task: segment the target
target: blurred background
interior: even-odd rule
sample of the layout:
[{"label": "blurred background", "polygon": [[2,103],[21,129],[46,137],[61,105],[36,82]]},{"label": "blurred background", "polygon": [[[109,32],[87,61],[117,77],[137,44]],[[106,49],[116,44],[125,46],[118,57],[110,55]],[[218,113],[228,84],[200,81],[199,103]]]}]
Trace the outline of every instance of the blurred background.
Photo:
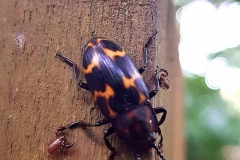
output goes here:
[{"label": "blurred background", "polygon": [[208,0],[197,0],[193,1],[189,0],[174,0],[175,5],[177,12],[176,16],[178,21],[181,38],[179,49],[180,61],[185,81],[185,115],[186,125],[185,130],[187,157],[188,160],[240,160],[240,1]]}]

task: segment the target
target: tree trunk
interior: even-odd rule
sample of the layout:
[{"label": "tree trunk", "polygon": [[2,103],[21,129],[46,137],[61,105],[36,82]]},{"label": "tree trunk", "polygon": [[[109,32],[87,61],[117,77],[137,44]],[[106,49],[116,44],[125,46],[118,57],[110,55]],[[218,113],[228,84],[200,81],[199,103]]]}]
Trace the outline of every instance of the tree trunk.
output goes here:
[{"label": "tree trunk", "polygon": [[[103,117],[94,106],[92,95],[86,91],[78,87],[73,77],[71,68],[54,57],[57,51],[61,51],[63,55],[77,63],[80,69],[79,79],[84,79],[81,69],[82,49],[87,40],[93,36],[104,36],[122,46],[133,60],[137,67],[141,66],[143,62],[142,51],[143,44],[148,36],[157,28],[158,34],[149,49],[147,72],[142,75],[147,82],[158,64],[161,68],[169,69],[170,89],[159,94],[152,101],[153,106],[164,104],[168,112],[165,123],[161,126],[164,138],[164,156],[170,160],[184,160],[182,104],[182,81],[177,51],[178,43],[178,35],[175,24],[174,9],[172,2],[167,0],[141,0],[137,1],[125,0],[81,0],[77,1],[71,0],[67,1],[61,0],[44,1],[34,0],[29,1],[1,0],[0,11],[0,107],[1,115],[0,120],[2,124],[0,128],[0,156],[6,160],[40,160],[44,159],[55,160],[67,159],[76,160],[80,159],[101,160],[106,160],[110,152],[105,145],[103,138],[103,132],[109,125],[98,127],[69,130],[66,135],[69,142],[74,142],[74,146],[63,153],[52,155],[47,154],[48,143],[55,138],[54,131],[60,126],[78,120],[83,120],[94,123]],[[121,141],[114,135],[110,137],[110,141],[117,150],[116,160],[128,160],[133,159],[131,148]],[[142,153],[142,159],[155,159],[156,155],[155,151]]]}]

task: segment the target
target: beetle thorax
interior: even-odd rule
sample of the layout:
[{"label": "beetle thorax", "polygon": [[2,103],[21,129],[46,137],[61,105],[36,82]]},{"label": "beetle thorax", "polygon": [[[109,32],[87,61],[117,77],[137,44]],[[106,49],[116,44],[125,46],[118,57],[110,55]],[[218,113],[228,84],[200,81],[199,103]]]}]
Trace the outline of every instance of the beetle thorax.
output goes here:
[{"label": "beetle thorax", "polygon": [[149,101],[145,101],[145,102],[139,105],[132,107],[129,108],[124,112],[120,115],[119,115],[111,121],[113,127],[117,135],[122,139],[134,146],[139,144],[143,144],[140,146],[147,146],[143,148],[149,148],[152,146],[147,143],[153,143],[156,139],[156,134],[158,126],[157,118],[156,117],[151,105]]}]

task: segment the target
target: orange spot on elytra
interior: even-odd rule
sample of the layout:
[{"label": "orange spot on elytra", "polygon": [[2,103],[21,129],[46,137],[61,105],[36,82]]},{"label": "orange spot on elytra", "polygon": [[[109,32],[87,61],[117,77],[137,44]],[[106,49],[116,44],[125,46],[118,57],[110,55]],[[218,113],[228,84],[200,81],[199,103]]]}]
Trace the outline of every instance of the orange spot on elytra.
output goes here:
[{"label": "orange spot on elytra", "polygon": [[109,99],[109,98],[114,96],[114,94],[115,94],[113,89],[107,84],[104,86],[106,86],[105,89],[105,91],[101,92],[103,91],[96,91],[95,89],[94,94],[94,99],[96,102],[97,97],[103,97],[107,99]]},{"label": "orange spot on elytra", "polygon": [[91,42],[89,42],[85,48],[87,49],[89,47],[93,47],[95,45]]},{"label": "orange spot on elytra", "polygon": [[96,41],[98,45],[102,39],[103,40],[102,38],[101,38],[97,38]]},{"label": "orange spot on elytra", "polygon": [[128,88],[127,89],[131,87],[131,86],[135,87],[135,79],[133,78],[128,78],[124,76],[122,79],[123,81],[124,88]]},{"label": "orange spot on elytra", "polygon": [[94,67],[98,67],[99,69],[99,63],[98,58],[96,54],[94,54],[92,58],[91,63],[88,65],[86,69],[83,69],[84,74],[88,74],[92,73],[92,71]]},{"label": "orange spot on elytra", "polygon": [[107,55],[113,60],[115,60],[116,55],[117,56],[124,57],[125,55],[125,51],[113,51],[109,49],[105,48],[103,48],[103,49],[106,54]]},{"label": "orange spot on elytra", "polygon": [[124,88],[129,89],[131,87],[133,87],[138,91],[139,95],[139,103],[144,102],[142,101],[146,100],[146,98],[139,90],[136,86],[135,83],[135,78],[131,77],[133,78],[128,78],[124,76],[122,79],[123,81]]},{"label": "orange spot on elytra", "polygon": [[114,90],[107,84],[105,86],[105,91],[97,91],[95,90],[93,94],[94,98],[94,101],[96,101],[98,97],[103,97],[106,101],[106,103],[107,101],[106,106],[109,112],[109,116],[112,117],[117,115],[117,113],[112,110],[108,102],[110,97],[113,97],[115,94]]}]

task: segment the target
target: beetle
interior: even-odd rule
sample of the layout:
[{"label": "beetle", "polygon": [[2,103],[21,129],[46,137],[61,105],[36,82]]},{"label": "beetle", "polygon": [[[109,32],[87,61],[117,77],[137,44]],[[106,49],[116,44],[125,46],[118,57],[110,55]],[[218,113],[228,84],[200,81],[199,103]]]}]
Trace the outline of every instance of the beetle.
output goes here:
[{"label": "beetle", "polygon": [[[149,92],[143,80],[141,75],[145,70],[147,62],[148,49],[151,39],[157,34],[156,30],[147,40],[144,44],[143,49],[143,64],[138,70],[135,66],[130,58],[120,46],[113,42],[103,37],[95,37],[89,40],[86,45],[83,56],[83,72],[87,83],[83,83],[78,77],[78,73],[79,71],[76,64],[69,59],[62,56],[60,52],[55,55],[68,65],[72,67],[75,80],[80,87],[89,91],[92,93],[94,101],[105,118],[95,123],[88,123],[82,120],[68,124],[68,125],[59,127],[56,131],[57,139],[65,130],[85,126],[100,126],[111,122],[111,127],[104,131],[104,140],[108,148],[111,152],[108,159],[113,160],[116,153],[116,149],[111,144],[108,139],[109,136],[115,132],[119,138],[132,146],[135,159],[137,160],[141,160],[141,152],[153,147],[159,156],[164,160],[166,160],[162,154],[163,138],[159,127],[165,120],[167,113],[166,109],[162,106],[153,108],[149,100],[156,95],[160,87],[167,90],[169,86],[167,78],[168,74],[167,70],[163,69],[157,68],[153,75],[154,89]],[[158,144],[155,143],[157,133],[161,136]],[[161,119],[158,121],[156,114],[160,113],[162,113]],[[63,143],[63,148],[69,148],[64,145]],[[57,151],[53,149],[53,152]]]}]

